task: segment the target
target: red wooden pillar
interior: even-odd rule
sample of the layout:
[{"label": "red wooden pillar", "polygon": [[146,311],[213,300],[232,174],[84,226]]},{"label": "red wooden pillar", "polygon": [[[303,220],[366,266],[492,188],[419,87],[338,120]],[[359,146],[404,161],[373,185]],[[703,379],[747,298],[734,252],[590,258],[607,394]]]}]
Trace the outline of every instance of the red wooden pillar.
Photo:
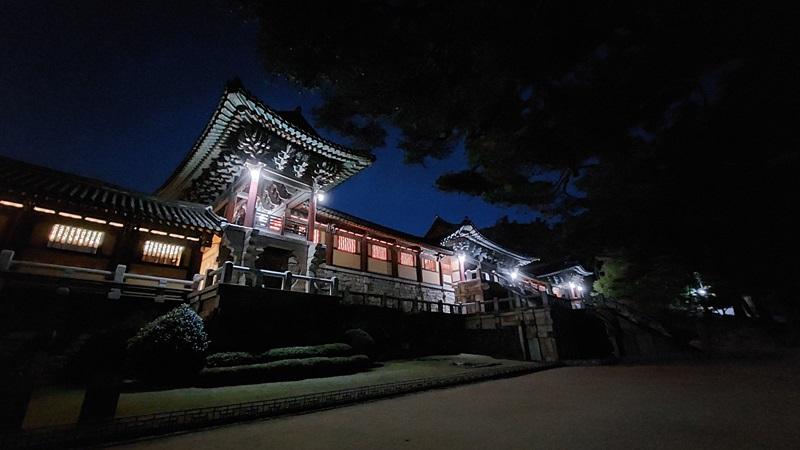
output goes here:
[{"label": "red wooden pillar", "polygon": [[389,248],[389,252],[391,267],[391,273],[392,277],[398,277],[398,250],[396,246],[392,245]]},{"label": "red wooden pillar", "polygon": [[422,252],[420,251],[416,253],[416,270],[417,280],[418,282],[422,282]]},{"label": "red wooden pillar", "polygon": [[246,165],[249,170],[250,177],[250,181],[244,221],[244,226],[249,227],[253,227],[254,223],[254,218],[256,210],[256,203],[258,192],[260,173],[262,165],[260,163],[252,164],[248,163]]},{"label": "red wooden pillar", "polygon": [[235,209],[237,201],[237,196],[235,192],[230,195],[224,212],[226,220],[230,223],[233,223],[233,218],[235,214]]},{"label": "red wooden pillar", "polygon": [[313,241],[314,236],[314,232],[316,225],[317,196],[316,190],[312,190],[309,202],[307,224],[307,241]]},{"label": "red wooden pillar", "polygon": [[25,206],[17,210],[11,214],[11,218],[5,237],[1,243],[3,249],[10,249],[18,252],[29,245],[35,220],[33,209],[33,204],[29,202],[25,202]]},{"label": "red wooden pillar", "polygon": [[334,240],[335,226],[329,225],[327,229],[325,237],[326,253],[326,262],[329,266],[333,264]]},{"label": "red wooden pillar", "polygon": [[360,242],[361,272],[368,272],[368,242],[366,234],[361,238]]}]

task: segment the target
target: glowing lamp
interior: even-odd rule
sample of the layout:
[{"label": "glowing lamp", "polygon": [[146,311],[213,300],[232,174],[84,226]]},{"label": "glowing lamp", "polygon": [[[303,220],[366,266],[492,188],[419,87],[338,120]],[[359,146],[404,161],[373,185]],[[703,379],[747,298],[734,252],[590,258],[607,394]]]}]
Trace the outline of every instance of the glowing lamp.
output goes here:
[{"label": "glowing lamp", "polygon": [[249,166],[249,169],[251,180],[256,181],[259,179],[261,171],[261,166],[259,165],[252,165],[254,166]]},{"label": "glowing lamp", "polygon": [[704,288],[700,288],[696,290],[697,294],[703,297],[705,297],[708,293],[706,289]]},{"label": "glowing lamp", "polygon": [[512,280],[516,280],[518,276],[518,271],[519,270],[515,269],[511,271],[510,275]]},{"label": "glowing lamp", "polygon": [[325,193],[320,191],[316,195],[316,199],[318,202],[322,202],[325,200],[326,196],[326,194]]}]

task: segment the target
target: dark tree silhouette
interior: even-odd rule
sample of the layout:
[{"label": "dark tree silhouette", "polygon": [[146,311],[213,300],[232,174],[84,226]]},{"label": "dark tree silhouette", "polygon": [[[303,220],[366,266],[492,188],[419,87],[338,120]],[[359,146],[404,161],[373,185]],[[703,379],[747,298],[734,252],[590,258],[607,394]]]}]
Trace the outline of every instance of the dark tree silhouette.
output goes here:
[{"label": "dark tree silhouette", "polygon": [[245,16],[260,20],[260,44],[266,69],[322,93],[325,102],[314,112],[317,124],[350,136],[356,145],[374,147],[383,144],[387,126],[399,127],[408,163],[447,156],[458,143],[465,142],[470,167],[439,178],[439,189],[469,193],[496,203],[529,206],[559,218],[557,236],[583,257],[606,255],[628,268],[627,280],[644,281],[639,296],[664,300],[676,294],[677,278],[699,271],[725,295],[751,294],[780,300],[797,290],[797,259],[793,254],[798,166],[797,138],[800,69],[794,13],[751,2],[521,2],[396,0],[328,2],[238,1]]}]

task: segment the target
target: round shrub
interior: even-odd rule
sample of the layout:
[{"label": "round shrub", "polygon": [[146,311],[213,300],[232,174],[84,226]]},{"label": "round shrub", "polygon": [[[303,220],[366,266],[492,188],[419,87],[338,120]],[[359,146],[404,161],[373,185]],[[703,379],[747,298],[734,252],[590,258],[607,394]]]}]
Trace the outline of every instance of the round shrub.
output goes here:
[{"label": "round shrub", "polygon": [[376,348],[375,341],[369,333],[361,329],[350,329],[345,332],[345,339],[349,345],[353,348],[354,353],[367,355],[371,358],[375,358]]},{"label": "round shrub", "polygon": [[203,367],[209,343],[208,337],[205,331],[202,318],[185,303],[144,326],[138,333],[127,342],[127,353],[129,366],[135,375],[145,381],[159,383],[181,381],[196,374]]}]

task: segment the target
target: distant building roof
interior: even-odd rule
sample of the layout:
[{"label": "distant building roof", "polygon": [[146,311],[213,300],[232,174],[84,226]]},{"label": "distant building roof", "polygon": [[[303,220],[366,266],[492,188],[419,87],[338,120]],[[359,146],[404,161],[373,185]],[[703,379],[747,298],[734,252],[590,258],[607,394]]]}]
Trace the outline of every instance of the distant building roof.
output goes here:
[{"label": "distant building roof", "polygon": [[49,208],[65,208],[77,211],[94,211],[98,214],[113,217],[121,222],[129,222],[217,232],[221,231],[222,219],[205,206],[187,202],[165,201],[146,194],[134,192],[108,183],[0,156],[0,191],[3,197],[20,201],[28,200]]},{"label": "distant building roof", "polygon": [[433,222],[424,236],[429,239],[439,242],[446,237],[458,229],[460,225],[445,220],[437,215],[435,217]]},{"label": "distant building roof", "polygon": [[565,272],[572,271],[581,276],[588,276],[593,274],[587,270],[578,262],[574,260],[565,259],[551,262],[535,264],[530,264],[522,269],[524,272],[534,277],[541,278],[545,278],[551,276],[560,274]]},{"label": "distant building roof", "polygon": [[474,224],[466,218],[465,221],[453,232],[441,240],[442,245],[454,248],[456,250],[461,250],[458,246],[465,247],[464,250],[474,254],[479,253],[486,256],[494,254],[494,258],[500,261],[504,260],[508,264],[515,267],[526,265],[538,260],[538,258],[517,253],[509,250],[505,248],[484,236]]}]

